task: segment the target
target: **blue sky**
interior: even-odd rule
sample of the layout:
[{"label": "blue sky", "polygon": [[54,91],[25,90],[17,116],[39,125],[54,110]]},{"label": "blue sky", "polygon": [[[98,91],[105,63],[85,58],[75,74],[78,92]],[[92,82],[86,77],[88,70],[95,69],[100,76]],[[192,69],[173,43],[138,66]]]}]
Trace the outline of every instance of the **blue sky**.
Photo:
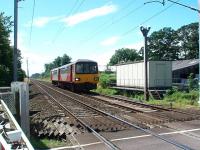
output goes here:
[{"label": "blue sky", "polygon": [[[149,26],[151,27],[151,32],[158,30],[164,27],[171,27],[175,29],[187,24],[198,21],[198,14],[195,12],[177,5],[172,6],[157,16],[145,22],[147,20],[152,16],[173,4],[167,1],[165,7],[158,3],[153,3],[146,5],[142,5],[149,0],[56,0],[35,0],[35,10],[33,22],[31,38],[30,39],[31,24],[33,5],[34,0],[26,0],[19,2],[19,14],[18,43],[18,48],[22,51],[23,61],[22,69],[26,70],[26,64],[25,64],[27,57],[29,60],[30,74],[44,71],[44,64],[50,62],[58,56],[61,56],[65,53],[70,56],[74,60],[82,58],[96,60],[99,64],[102,67],[107,64],[110,58],[114,53],[116,49],[125,47],[139,49],[143,44],[143,38],[139,28],[140,25]],[[5,15],[9,16],[13,16],[13,4],[14,0],[0,0],[0,12],[5,12]],[[198,8],[198,0],[180,0],[179,2]],[[13,43],[13,33],[10,37]]]}]

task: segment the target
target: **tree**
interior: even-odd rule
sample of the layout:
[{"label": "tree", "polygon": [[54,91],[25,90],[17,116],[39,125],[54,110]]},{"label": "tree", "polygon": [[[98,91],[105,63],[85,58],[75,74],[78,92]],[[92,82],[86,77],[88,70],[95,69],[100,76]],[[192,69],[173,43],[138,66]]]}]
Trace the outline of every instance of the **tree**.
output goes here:
[{"label": "tree", "polygon": [[44,77],[48,77],[50,74],[50,70],[54,69],[55,68],[59,67],[63,65],[65,65],[71,62],[71,57],[70,57],[66,54],[65,53],[62,57],[58,56],[58,57],[54,59],[55,60],[50,63],[44,65],[45,69],[45,71],[39,76]]},{"label": "tree", "polygon": [[198,58],[199,54],[199,46],[198,23],[192,23],[181,27],[177,30],[176,31],[171,28],[167,27],[164,28],[158,31],[153,32],[149,37],[148,42],[148,51],[149,59],[152,60],[170,60],[189,59],[193,59]]},{"label": "tree", "polygon": [[110,60],[109,65],[114,65],[120,62],[124,62],[133,61],[140,60],[143,58],[137,53],[138,52],[134,49],[123,48],[121,49],[116,50],[114,55],[112,56]]},{"label": "tree", "polygon": [[59,56],[55,59],[54,59],[53,63],[55,66],[56,67],[60,67],[61,65],[61,60],[62,60],[60,56]]},{"label": "tree", "polygon": [[198,31],[199,33],[199,27],[198,23],[193,23],[183,26],[177,30],[178,39],[179,43],[180,51],[181,51],[180,56],[179,54],[180,59],[192,59],[196,58],[197,59],[199,55],[199,36]]},{"label": "tree", "polygon": [[10,46],[9,35],[11,31],[10,29],[12,26],[12,22],[10,20],[11,17],[4,16],[4,13],[0,13],[0,86],[8,86],[9,84],[12,80],[12,50]]},{"label": "tree", "polygon": [[148,50],[149,60],[178,60],[179,58],[179,48],[177,44],[178,44],[178,40],[176,31],[171,28],[168,28],[166,27],[158,31],[154,32],[149,36],[148,43]]},{"label": "tree", "polygon": [[[9,86],[13,78],[13,47],[10,46],[9,34],[11,33],[11,27],[13,26],[13,22],[11,21],[11,17],[4,16],[4,13],[0,13],[0,86]],[[18,80],[22,81],[25,76],[25,72],[21,69],[21,59],[22,59],[20,50],[17,51],[18,57],[17,56],[18,64]]]},{"label": "tree", "polygon": [[65,65],[71,62],[71,57],[70,57],[66,54],[65,53],[61,59],[61,65]]},{"label": "tree", "polygon": [[34,73],[36,74],[32,74],[31,78],[35,78],[36,79],[40,77],[42,75],[38,73]]}]

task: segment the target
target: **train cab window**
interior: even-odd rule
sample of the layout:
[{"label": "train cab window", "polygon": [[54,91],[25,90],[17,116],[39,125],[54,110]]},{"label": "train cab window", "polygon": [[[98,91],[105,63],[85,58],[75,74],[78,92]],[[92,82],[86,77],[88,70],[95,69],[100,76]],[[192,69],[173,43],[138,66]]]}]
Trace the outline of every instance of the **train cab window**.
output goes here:
[{"label": "train cab window", "polygon": [[93,73],[97,73],[98,71],[97,64],[93,64],[95,65],[90,65],[90,72]]},{"label": "train cab window", "polygon": [[98,72],[97,64],[92,62],[83,62],[81,63],[77,63],[76,66],[76,73],[83,74],[94,74]]},{"label": "train cab window", "polygon": [[76,73],[84,73],[83,70],[83,64],[78,63],[76,66]]}]

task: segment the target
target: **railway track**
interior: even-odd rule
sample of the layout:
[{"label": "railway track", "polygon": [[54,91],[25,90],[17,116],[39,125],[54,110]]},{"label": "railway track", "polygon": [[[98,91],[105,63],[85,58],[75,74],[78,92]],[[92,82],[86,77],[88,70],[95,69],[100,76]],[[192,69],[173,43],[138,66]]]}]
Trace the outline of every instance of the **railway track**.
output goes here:
[{"label": "railway track", "polygon": [[[84,94],[83,96],[93,99],[97,101],[101,101],[108,104],[113,105],[117,107],[120,107],[137,112],[141,114],[141,113],[145,116],[150,118],[153,120],[157,118],[157,120],[161,120],[161,123],[176,121],[188,121],[200,118],[200,114],[194,114],[190,112],[183,111],[174,109],[170,109],[152,105],[147,104],[132,100],[127,98],[123,98],[105,95],[100,95],[95,93],[95,95],[91,96],[91,94],[88,95]],[[158,123],[159,123],[159,121],[155,122]]]},{"label": "railway track", "polygon": [[[50,97],[58,102],[52,95],[53,91],[54,92],[58,94],[63,98],[63,96],[69,98],[67,99],[71,99],[77,106],[77,104],[81,105],[91,111],[92,110],[96,112],[99,116],[101,114],[109,120],[113,119],[115,123],[117,120],[119,124],[120,121],[122,123],[118,125],[124,124],[129,125],[129,126],[144,132],[150,134],[155,137],[160,139],[166,142],[176,146],[182,149],[190,149],[189,147],[185,146],[174,141],[170,139],[165,138],[149,130],[142,128],[141,127],[137,125],[127,121],[120,117],[116,116],[111,113],[109,113],[106,111],[99,109],[100,107],[96,108],[90,104],[87,104],[88,100],[90,100],[91,99],[86,100],[86,98],[77,94],[70,92],[67,94],[59,90],[52,87],[49,87],[49,85],[46,85],[37,81],[33,81],[38,83],[36,83],[36,84],[45,91],[47,91],[44,93],[49,94],[49,97]],[[107,144],[105,145],[112,147],[118,148],[110,142],[105,138],[99,137],[103,142],[106,142],[107,140]],[[88,131],[89,129],[87,123],[86,123],[82,120],[81,126],[82,125],[83,127],[85,123],[86,125],[85,127]],[[68,108],[67,109],[69,110],[66,112],[72,116],[72,114],[75,116],[77,116],[73,113],[72,113],[73,111]],[[62,104],[60,104],[58,105],[62,106],[63,105],[63,106],[63,108],[67,107],[65,106],[63,104],[64,102],[64,100],[62,100]],[[93,129],[91,129],[89,130],[96,134],[95,130]],[[52,94],[50,96],[49,92],[50,93]],[[72,96],[71,94],[73,94],[73,98]],[[81,100],[79,99],[82,98]],[[77,118],[76,120],[78,121]],[[60,101],[59,103],[61,103]],[[73,106],[72,104],[71,106]],[[80,119],[79,117],[78,119]],[[44,89],[45,87],[45,90]]]},{"label": "railway track", "polygon": [[191,112],[184,111],[176,109],[168,108],[164,108],[162,107],[149,104],[146,104],[133,99],[132,99],[121,97],[117,96],[119,97],[112,96],[104,95],[101,94],[100,96],[107,97],[107,98],[116,100],[125,102],[131,104],[141,106],[148,108],[150,108],[160,110],[169,111],[183,114],[193,116],[199,118],[200,116],[200,114],[191,114]]},{"label": "railway track", "polygon": [[[60,101],[55,98],[55,95],[51,93],[48,87],[43,84],[34,82],[35,85],[36,83],[36,87],[37,86],[47,95],[54,101],[54,104],[58,105],[60,109],[62,109],[66,115],[70,116],[76,120],[76,121],[80,123],[82,127],[83,127],[94,135],[100,140],[109,148],[114,150],[118,150],[121,148],[119,148],[114,144],[103,136],[96,131],[95,130],[94,128],[90,127],[86,121],[80,118],[80,116],[73,112],[71,110],[69,107],[71,107],[71,105],[67,107],[67,106],[62,104]],[[54,91],[59,92],[55,90]],[[53,90],[53,89],[50,90],[52,90],[53,92]]]}]

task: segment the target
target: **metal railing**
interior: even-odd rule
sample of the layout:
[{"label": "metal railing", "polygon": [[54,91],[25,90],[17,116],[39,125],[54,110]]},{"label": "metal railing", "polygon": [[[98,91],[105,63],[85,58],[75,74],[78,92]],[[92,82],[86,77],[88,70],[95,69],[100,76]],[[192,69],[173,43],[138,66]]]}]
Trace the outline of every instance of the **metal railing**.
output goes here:
[{"label": "metal railing", "polygon": [[[3,119],[8,118],[9,121],[7,123],[5,120],[0,122],[0,150],[3,149],[7,150],[16,149],[30,150],[34,150],[34,149],[24,133],[13,116],[6,104],[5,104],[3,100],[0,100],[1,103],[0,103],[3,113],[0,114],[0,117],[1,115]],[[10,128],[12,123],[12,128],[13,129],[9,129],[7,125],[6,130],[5,129],[5,125],[9,123]]]}]

